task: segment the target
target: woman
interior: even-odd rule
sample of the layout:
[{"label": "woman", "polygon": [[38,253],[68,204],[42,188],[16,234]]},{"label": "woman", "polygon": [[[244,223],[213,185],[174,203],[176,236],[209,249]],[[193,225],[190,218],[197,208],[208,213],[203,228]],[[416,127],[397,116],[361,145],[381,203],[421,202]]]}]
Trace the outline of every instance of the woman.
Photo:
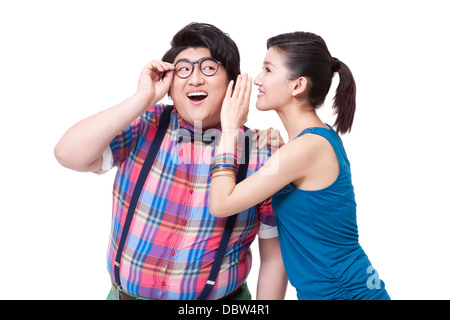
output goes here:
[{"label": "woman", "polygon": [[[234,92],[230,83],[221,113],[222,137],[217,154],[212,165],[211,178],[210,210],[213,215],[220,217],[228,216],[261,202],[273,195],[272,203],[277,219],[281,250],[288,278],[297,291],[298,299],[390,299],[384,285],[358,242],[358,233],[356,221],[356,206],[349,164],[342,142],[337,133],[343,134],[351,130],[355,108],[355,83],[349,68],[343,63],[331,56],[323,39],[313,33],[297,32],[275,36],[267,41],[268,49],[261,72],[255,80],[255,84],[260,88],[256,105],[259,110],[276,110],[289,135],[289,141],[257,172],[236,186],[234,176],[237,165],[236,150],[236,130],[246,121],[252,82],[246,74],[237,79]],[[323,103],[331,85],[332,77],[336,72],[340,79],[334,100],[333,107],[337,114],[335,125],[337,131],[322,122],[315,111]]]}]

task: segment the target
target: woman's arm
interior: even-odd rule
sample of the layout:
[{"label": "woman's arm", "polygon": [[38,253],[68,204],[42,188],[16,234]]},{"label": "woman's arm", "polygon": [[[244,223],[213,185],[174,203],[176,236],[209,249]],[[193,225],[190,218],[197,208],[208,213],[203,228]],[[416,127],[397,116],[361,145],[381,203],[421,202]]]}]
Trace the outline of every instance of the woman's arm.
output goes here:
[{"label": "woman's arm", "polygon": [[[129,124],[147,110],[147,108],[160,100],[168,92],[173,76],[173,65],[159,61],[151,61],[142,71],[139,79],[137,92],[132,96],[121,103],[115,106],[91,116],[79,122],[69,129],[62,137],[55,147],[55,155],[58,161],[65,167],[78,171],[97,171],[101,169],[102,165],[102,154],[106,149],[113,138]],[[160,81],[165,71],[168,74]]]},{"label": "woman's arm", "polygon": [[[210,208],[211,214],[218,217],[224,217],[232,215],[260,203],[291,182],[302,177],[312,157],[308,143],[304,143],[299,148],[298,141],[294,140],[280,148],[258,171],[237,185],[233,174],[228,174],[227,170],[215,173],[213,162],[211,175]],[[224,101],[221,114],[222,132],[221,140],[217,151],[217,155],[227,154],[236,155],[236,142],[239,129],[247,119],[249,99],[251,88],[251,78],[238,76],[234,92],[232,92],[232,82],[229,86]]]},{"label": "woman's arm", "polygon": [[[220,217],[230,216],[248,208],[256,205],[263,201],[291,182],[302,177],[302,173],[306,171],[302,167],[306,166],[307,160],[303,152],[299,152],[297,143],[292,142],[285,145],[281,148],[256,172],[238,184],[237,185],[233,176],[221,176],[213,177],[211,181],[210,200],[210,211],[213,216]],[[232,137],[228,134],[227,138]],[[221,144],[224,138],[222,136]]]},{"label": "woman's arm", "polygon": [[278,236],[270,239],[263,239],[259,238],[259,248],[261,261],[258,279],[256,299],[259,300],[283,300],[285,297],[288,280],[282,259]]}]

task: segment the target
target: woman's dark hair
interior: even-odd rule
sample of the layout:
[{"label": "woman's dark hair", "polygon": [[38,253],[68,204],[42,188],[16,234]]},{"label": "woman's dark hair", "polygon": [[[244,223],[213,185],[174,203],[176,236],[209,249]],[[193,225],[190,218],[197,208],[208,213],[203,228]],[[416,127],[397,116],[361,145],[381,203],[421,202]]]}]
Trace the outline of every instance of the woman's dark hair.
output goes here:
[{"label": "woman's dark hair", "polygon": [[171,47],[164,55],[162,59],[163,61],[173,63],[177,55],[182,51],[189,48],[208,48],[210,51],[213,58],[220,61],[226,70],[228,78],[228,81],[236,81],[237,77],[240,73],[240,55],[236,44],[228,35],[213,25],[204,23],[190,23],[178,32],[173,38],[171,42]]},{"label": "woman's dark hair", "polygon": [[356,105],[356,85],[352,73],[346,64],[331,56],[324,40],[319,36],[315,34],[306,32],[295,32],[278,35],[267,40],[267,48],[275,47],[280,50],[284,57],[285,62],[290,72],[291,80],[301,77],[306,77],[308,80],[308,93],[309,103],[316,108],[320,107],[323,103],[330,88],[334,74],[338,73],[340,79],[333,102],[333,108],[337,117],[334,125],[338,133],[346,133],[351,131]]}]

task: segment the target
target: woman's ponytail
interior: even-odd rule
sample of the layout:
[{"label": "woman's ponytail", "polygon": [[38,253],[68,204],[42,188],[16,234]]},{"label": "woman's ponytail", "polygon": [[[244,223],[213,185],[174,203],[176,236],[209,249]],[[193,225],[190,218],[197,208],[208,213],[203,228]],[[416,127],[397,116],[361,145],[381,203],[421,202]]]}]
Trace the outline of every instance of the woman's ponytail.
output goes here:
[{"label": "woman's ponytail", "polygon": [[340,79],[333,102],[332,108],[337,116],[334,126],[336,127],[336,132],[341,134],[346,133],[351,131],[353,121],[356,108],[356,85],[352,74],[348,66],[336,58],[332,58],[332,73],[338,73]]}]

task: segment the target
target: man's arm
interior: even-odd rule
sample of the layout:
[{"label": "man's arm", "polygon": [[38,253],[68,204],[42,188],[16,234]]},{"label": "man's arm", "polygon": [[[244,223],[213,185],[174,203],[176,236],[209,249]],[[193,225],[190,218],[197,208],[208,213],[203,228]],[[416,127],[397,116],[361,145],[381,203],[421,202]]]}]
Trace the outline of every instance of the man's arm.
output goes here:
[{"label": "man's arm", "polygon": [[259,248],[261,261],[258,279],[256,299],[259,300],[284,300],[288,281],[281,255],[279,241],[278,237],[267,239],[263,239],[259,238]]},{"label": "man's arm", "polygon": [[[151,61],[142,71],[139,79],[137,92],[129,98],[115,106],[91,116],[79,122],[70,128],[62,137],[55,147],[55,156],[62,165],[68,168],[78,171],[99,171],[102,167],[102,154],[116,135],[143,113],[147,110],[147,108],[162,99],[169,89],[173,76],[173,65],[159,61]],[[167,73],[163,80],[161,81],[162,76],[166,71]]]}]

